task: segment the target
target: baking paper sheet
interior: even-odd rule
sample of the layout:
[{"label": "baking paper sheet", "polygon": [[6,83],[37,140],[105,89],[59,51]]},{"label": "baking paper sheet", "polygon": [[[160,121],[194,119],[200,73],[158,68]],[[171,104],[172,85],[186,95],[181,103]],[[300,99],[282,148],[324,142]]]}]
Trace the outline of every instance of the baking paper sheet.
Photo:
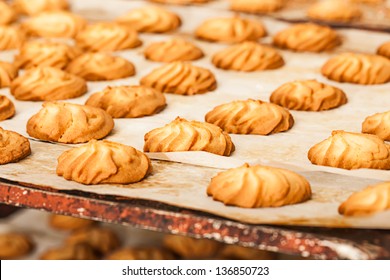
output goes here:
[{"label": "baking paper sheet", "polygon": [[[78,189],[97,193],[156,200],[182,207],[200,210],[248,223],[262,223],[354,227],[390,228],[390,213],[384,213],[368,218],[346,219],[337,214],[337,206],[352,193],[380,180],[390,180],[390,171],[376,170],[347,170],[312,165],[307,158],[307,152],[311,146],[329,137],[332,130],[339,129],[358,132],[365,117],[378,112],[390,110],[390,84],[367,86],[337,83],[324,79],[319,70],[326,60],[337,53],[352,51],[374,53],[379,45],[390,39],[389,34],[354,30],[338,30],[343,38],[343,45],[331,53],[312,54],[280,51],[286,62],[285,66],[276,70],[251,73],[243,73],[219,70],[210,63],[211,57],[216,51],[223,49],[227,45],[195,41],[206,53],[206,57],[193,63],[211,70],[216,76],[218,87],[216,91],[196,96],[181,96],[166,94],[168,106],[165,110],[154,116],[135,119],[115,119],[115,129],[106,139],[130,145],[142,150],[144,134],[152,129],[163,126],[179,116],[191,120],[203,121],[206,113],[217,105],[235,100],[244,100],[250,98],[268,101],[271,93],[281,84],[298,79],[315,79],[342,88],[348,96],[348,103],[340,108],[324,112],[305,112],[291,111],[295,121],[293,128],[287,132],[268,136],[248,135],[230,135],[237,148],[231,157],[223,157],[203,152],[162,153],[148,154],[151,158],[179,162],[188,164],[154,162],[155,171],[152,176],[140,183],[127,186],[86,186],[73,182],[68,182],[55,175],[56,158],[71,145],[51,144],[39,142],[32,142],[33,154],[19,163],[0,166],[0,177],[12,180],[63,189]],[[206,188],[212,176],[222,169],[240,166],[245,162],[263,164],[287,168],[301,173],[312,183],[314,199],[302,204],[274,209],[244,209],[226,206],[207,197]],[[140,48],[115,53],[133,61],[137,70],[137,75],[130,78],[108,82],[88,82],[89,91],[84,97],[66,101],[82,104],[91,94],[104,88],[108,85],[127,85],[138,84],[139,79],[162,64],[144,60],[142,50],[152,42],[167,39],[173,35],[156,35],[140,34],[144,44]],[[141,1],[115,1],[116,5],[107,5],[105,1],[74,1],[73,10],[93,20],[110,20],[130,9],[146,4]],[[197,26],[207,18],[233,15],[231,13],[198,7],[168,7],[182,17],[184,26],[174,35],[194,40],[191,35]],[[11,120],[1,122],[2,128],[16,131],[26,136],[25,126],[29,117],[39,111],[42,102],[18,102],[10,95],[8,89],[2,89],[0,93],[8,96],[15,102],[17,113]],[[263,21],[271,35],[290,25],[264,17]],[[15,52],[0,52],[0,59],[11,61]],[[260,41],[266,44],[272,40],[268,37]]]}]

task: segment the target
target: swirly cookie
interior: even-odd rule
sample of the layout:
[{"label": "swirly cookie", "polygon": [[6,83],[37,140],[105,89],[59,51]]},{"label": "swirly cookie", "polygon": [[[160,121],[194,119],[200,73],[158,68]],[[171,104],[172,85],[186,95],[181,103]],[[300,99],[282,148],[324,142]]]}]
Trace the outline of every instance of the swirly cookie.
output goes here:
[{"label": "swirly cookie", "polygon": [[240,12],[253,13],[267,13],[274,12],[280,9],[284,6],[284,0],[230,0],[230,9],[234,11]]},{"label": "swirly cookie", "polygon": [[340,214],[347,216],[356,216],[371,215],[375,213],[384,211],[390,209],[390,182],[385,182],[370,186],[369,186],[361,191],[353,193],[350,197],[339,206],[338,210]]},{"label": "swirly cookie", "polygon": [[197,239],[185,236],[173,235],[165,235],[163,240],[163,244],[165,248],[167,248],[175,253],[185,259],[201,259],[210,258],[216,255],[218,251],[222,246],[222,244],[217,242],[213,240],[205,239]]},{"label": "swirly cookie", "polygon": [[108,255],[107,255],[105,259],[110,260],[173,260],[175,259],[171,252],[161,248],[155,247],[148,247],[144,248],[123,248],[116,251]]},{"label": "swirly cookie", "polygon": [[142,43],[139,39],[136,31],[130,28],[125,26],[118,23],[108,22],[102,22],[87,26],[76,38],[77,45],[86,50],[91,51],[115,51],[139,47]]},{"label": "swirly cookie", "polygon": [[347,2],[338,0],[328,0],[326,1],[322,1],[315,4],[310,7],[307,12],[308,17],[312,19],[324,21],[345,22],[349,22],[353,21],[358,20],[362,17],[362,12],[359,7]]},{"label": "swirly cookie", "polygon": [[390,41],[388,42],[387,42],[383,44],[378,48],[377,53],[377,54],[385,57],[389,59],[390,59]]},{"label": "swirly cookie", "polygon": [[189,151],[204,151],[224,156],[229,156],[234,151],[235,147],[229,135],[216,125],[202,122],[190,121],[177,117],[174,121],[160,128],[157,128],[147,133],[144,138],[145,139],[144,150],[146,152],[166,152]]},{"label": "swirly cookie", "polygon": [[270,98],[270,101],[275,104],[279,105],[292,110],[311,111],[321,111],[336,108],[347,103],[347,98],[345,94],[341,89],[325,84],[319,82],[315,80],[303,80],[286,83],[282,85],[273,92]]},{"label": "swirly cookie", "polygon": [[200,25],[196,30],[195,34],[198,38],[209,41],[218,42],[233,43],[237,43],[247,41],[255,41],[262,37],[266,36],[266,31],[264,27],[260,22],[241,18],[237,16],[236,17],[226,18],[215,18],[207,20]]},{"label": "swirly cookie", "polygon": [[15,109],[14,105],[6,96],[0,95],[0,121],[8,119],[15,115]]},{"label": "swirly cookie", "polygon": [[23,136],[17,133],[12,131],[4,130],[0,126],[0,155],[1,153],[0,161],[0,165],[9,163],[13,162],[17,162],[26,157],[31,153],[29,140]]},{"label": "swirly cookie", "polygon": [[18,27],[20,26],[1,26],[0,24],[0,51],[4,50],[8,50],[17,49],[24,43],[26,37],[24,32]]},{"label": "swirly cookie", "polygon": [[9,87],[10,86],[12,81],[15,79],[18,74],[18,69],[13,64],[6,62],[0,61],[0,88],[7,87]]},{"label": "swirly cookie", "polygon": [[16,14],[13,8],[6,3],[0,1],[0,25],[5,25],[11,23],[16,20]]},{"label": "swirly cookie", "polygon": [[22,75],[12,81],[11,86],[11,92],[17,100],[36,101],[49,101],[69,99],[81,96],[87,91],[87,87],[86,83],[82,78],[53,67],[36,67],[28,70]]},{"label": "swirly cookie", "polygon": [[206,122],[211,123],[220,127],[227,133],[242,134],[251,134],[266,135],[286,131],[290,129],[294,124],[294,120],[292,116],[287,110],[280,106],[258,100],[252,100],[251,99],[244,101],[235,101],[215,107],[215,108],[206,114],[205,118]]},{"label": "swirly cookie", "polygon": [[94,251],[92,247],[87,244],[77,244],[75,245],[67,245],[60,247],[56,248],[52,248],[44,252],[40,257],[41,260],[95,260],[99,258]]},{"label": "swirly cookie", "polygon": [[343,82],[367,85],[388,83],[390,80],[390,59],[381,56],[375,55],[352,53],[344,53],[333,57],[324,64],[321,70],[322,75],[323,75],[329,79],[339,82]]},{"label": "swirly cookie", "polygon": [[341,40],[337,32],[329,27],[319,25],[311,23],[304,23],[302,24],[296,24],[281,31],[276,34],[273,38],[273,44],[279,48],[288,49],[295,51],[302,52],[306,51],[311,52],[319,52],[328,51],[333,49],[341,44]]},{"label": "swirly cookie", "polygon": [[159,67],[146,76],[141,79],[140,84],[146,86],[154,88],[161,92],[183,95],[191,95],[200,94],[215,90],[217,86],[216,80],[212,72],[207,69],[195,66],[187,62],[173,62]]},{"label": "swirly cookie", "polygon": [[87,142],[93,139],[100,139],[108,135],[114,127],[113,118],[102,109],[89,106],[59,102],[44,102],[40,111],[29,119],[27,123],[27,132],[30,136],[41,140],[65,143],[82,143]]},{"label": "swirly cookie", "polygon": [[375,169],[390,169],[390,145],[385,143],[382,139],[375,135],[356,133],[341,131],[333,131],[331,136],[325,140],[313,146],[308,153],[308,158],[313,164],[348,169],[368,168]]},{"label": "swirly cookie", "polygon": [[152,115],[161,111],[166,105],[164,94],[154,89],[142,86],[109,86],[102,91],[92,94],[86,102],[86,105],[100,108],[104,110],[114,118],[134,118]]},{"label": "swirly cookie", "polygon": [[83,244],[87,244],[93,248],[96,251],[102,254],[106,254],[118,248],[120,244],[120,241],[118,237],[115,232],[107,228],[91,227],[87,227],[89,228],[84,228],[77,230],[73,232],[67,237],[66,242],[69,245]]},{"label": "swirly cookie", "polygon": [[145,49],[144,54],[146,59],[153,61],[162,62],[166,62],[187,61],[191,61],[196,60],[201,58],[205,55],[202,50],[194,44],[185,40],[176,38],[161,42],[156,42],[151,44]]},{"label": "swirly cookie", "polygon": [[68,0],[13,0],[13,4],[17,12],[21,14],[29,15],[29,16],[38,14],[43,12],[50,11],[68,10],[70,5],[69,6]]},{"label": "swirly cookie", "polygon": [[71,231],[89,227],[93,226],[96,222],[95,221],[81,218],[71,217],[73,216],[55,215],[54,214],[49,217],[49,223],[52,228],[60,230],[64,230]]},{"label": "swirly cookie", "polygon": [[63,153],[58,159],[58,163],[56,172],[59,176],[63,176],[65,179],[75,181],[84,184],[128,184],[140,181],[152,172],[152,166],[148,157],[143,153],[137,150],[132,147],[104,140],[100,141],[92,140],[87,144],[77,148],[74,148]]},{"label": "swirly cookie", "polygon": [[78,15],[63,11],[53,11],[51,12],[47,12],[41,13],[27,20],[22,24],[22,28],[25,30],[28,35],[37,37],[60,38],[73,38],[82,31],[85,27],[87,23],[85,19]]},{"label": "swirly cookie", "polygon": [[66,67],[71,61],[81,54],[81,50],[79,48],[62,43],[57,42],[45,41],[33,40],[35,41],[29,41],[24,44],[20,50],[18,55],[15,56],[15,65],[19,68],[27,69],[36,67],[49,66],[58,68],[62,69]]},{"label": "swirly cookie", "polygon": [[311,188],[309,182],[302,176],[289,170],[257,165],[253,166],[245,165],[222,172],[213,177],[207,189],[207,194],[215,200],[223,202],[226,205],[232,205],[245,208],[276,207],[280,207],[286,205],[301,203],[311,198]]},{"label": "swirly cookie", "polygon": [[362,125],[362,132],[376,135],[382,139],[386,141],[390,141],[390,111],[387,111],[387,112],[375,114],[366,118]]},{"label": "swirly cookie", "polygon": [[13,259],[24,256],[31,252],[33,248],[33,244],[31,240],[27,235],[19,233],[0,233],[0,259],[4,260],[7,259]]},{"label": "swirly cookie", "polygon": [[259,44],[255,42],[244,42],[227,48],[215,54],[212,59],[212,62],[216,67],[227,70],[243,71],[247,72],[267,70],[281,68],[284,64],[284,60],[278,52],[272,48]]},{"label": "swirly cookie", "polygon": [[127,60],[123,58],[118,56],[114,56],[107,53],[102,53],[99,52],[95,53],[85,53],[80,56],[76,58],[67,66],[66,71],[82,78],[89,81],[97,81],[112,80],[124,78],[135,75],[135,68],[133,64]]},{"label": "swirly cookie", "polygon": [[163,33],[170,32],[175,30],[181,25],[181,21],[180,17],[176,14],[165,9],[160,8],[155,6],[147,6],[131,10],[131,11],[126,14],[116,19],[116,21],[140,32],[155,33]]}]

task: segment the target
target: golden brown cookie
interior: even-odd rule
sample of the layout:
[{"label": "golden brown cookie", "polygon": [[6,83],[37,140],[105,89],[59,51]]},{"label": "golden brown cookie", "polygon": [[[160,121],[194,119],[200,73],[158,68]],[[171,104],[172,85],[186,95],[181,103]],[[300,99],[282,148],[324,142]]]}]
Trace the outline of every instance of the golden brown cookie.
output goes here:
[{"label": "golden brown cookie", "polygon": [[366,118],[362,125],[362,132],[376,135],[382,139],[386,141],[390,141],[390,111],[387,111],[387,112],[375,114]]},{"label": "golden brown cookie", "polygon": [[75,59],[67,66],[66,71],[73,74],[83,78],[88,81],[97,81],[112,80],[124,78],[135,75],[135,68],[133,64],[124,58],[106,53],[96,52],[98,53],[85,53]]},{"label": "golden brown cookie", "polygon": [[315,80],[303,80],[286,83],[282,85],[273,92],[270,98],[271,102],[292,110],[309,111],[321,111],[336,108],[347,103],[347,98],[345,94],[341,89],[325,84],[319,82]]},{"label": "golden brown cookie", "polygon": [[274,12],[280,9],[285,5],[284,0],[230,0],[230,9],[234,11],[240,12],[253,13],[267,13]]},{"label": "golden brown cookie", "polygon": [[378,48],[377,53],[377,54],[385,57],[389,59],[390,59],[390,41],[388,42],[387,42],[383,44]]},{"label": "golden brown cookie", "polygon": [[107,260],[173,260],[175,259],[173,255],[168,251],[164,249],[156,247],[147,247],[145,248],[123,248],[116,251],[112,253],[107,256],[106,257]]},{"label": "golden brown cookie", "polygon": [[69,216],[60,215],[56,215],[52,214],[49,218],[49,222],[50,226],[56,229],[61,230],[65,230],[70,231],[77,230],[83,228],[87,228],[93,226],[96,222],[91,220],[80,218]]},{"label": "golden brown cookie", "polygon": [[68,0],[13,0],[13,4],[17,12],[21,14],[30,15],[35,15],[43,12],[50,11],[68,10],[70,5],[69,6]]},{"label": "golden brown cookie", "polygon": [[295,51],[302,52],[308,51],[309,52],[318,52],[329,51],[333,49],[341,44],[341,40],[339,36],[336,31],[327,26],[323,26],[311,23],[302,23],[293,25],[277,33],[273,38],[273,44],[279,48],[288,49]]},{"label": "golden brown cookie", "polygon": [[362,16],[362,12],[359,7],[345,1],[335,0],[326,0],[328,1],[323,1],[316,3],[309,8],[307,12],[308,17],[312,19],[323,21],[344,22],[349,22],[359,20]]},{"label": "golden brown cookie", "polygon": [[16,20],[16,13],[13,8],[6,3],[0,1],[0,25],[5,25],[11,23]]},{"label": "golden brown cookie", "polygon": [[93,248],[97,252],[102,254],[106,254],[118,248],[120,244],[120,241],[118,237],[115,232],[107,228],[91,227],[88,228],[80,229],[71,233],[66,239],[66,243],[69,245],[83,244],[87,244]]},{"label": "golden brown cookie", "polygon": [[145,49],[144,54],[146,59],[159,62],[166,62],[187,61],[191,61],[196,60],[201,58],[205,55],[202,50],[194,44],[185,40],[176,38],[161,42],[156,42],[151,44]]},{"label": "golden brown cookie", "polygon": [[164,235],[163,246],[185,259],[201,259],[210,258],[216,255],[218,251],[222,246],[222,244],[213,240],[205,239],[197,239],[189,237],[176,235]]},{"label": "golden brown cookie", "polygon": [[149,0],[149,1],[158,3],[167,4],[185,5],[196,4],[203,4],[208,2],[212,0]]},{"label": "golden brown cookie", "polygon": [[212,59],[212,62],[216,67],[227,70],[243,71],[247,72],[267,70],[280,68],[284,65],[284,61],[280,54],[274,49],[257,43],[248,41],[243,43],[237,44],[222,50],[215,54]]},{"label": "golden brown cookie", "polygon": [[220,250],[219,254],[218,252],[217,259],[238,260],[275,260],[276,258],[276,254],[268,251],[260,250],[253,248],[249,248],[236,245],[225,245],[222,250]]},{"label": "golden brown cookie", "polygon": [[386,1],[387,0],[349,0],[347,1],[357,3],[372,4],[380,4]]},{"label": "golden brown cookie", "polygon": [[205,151],[219,155],[228,156],[234,151],[235,147],[229,135],[216,125],[195,121],[190,121],[177,117],[175,120],[161,128],[157,128],[147,133],[144,138],[145,139],[144,150],[146,152],[166,152],[189,151]]},{"label": "golden brown cookie", "polygon": [[77,148],[71,149],[63,153],[58,159],[57,174],[68,180],[72,180],[84,184],[107,184],[111,183],[116,184],[128,184],[137,182],[145,178],[152,170],[151,162],[145,154],[137,150],[132,147],[104,140],[100,141],[92,140],[87,144]]},{"label": "golden brown cookie", "polygon": [[353,216],[372,215],[372,214],[390,209],[390,182],[385,182],[370,186],[369,186],[361,191],[353,193],[350,197],[339,206],[338,210],[340,214],[347,216]]},{"label": "golden brown cookie", "polygon": [[18,69],[13,64],[6,62],[0,61],[0,88],[7,87],[9,87],[11,84],[12,80],[14,80],[18,74]]},{"label": "golden brown cookie", "polygon": [[74,245],[66,245],[62,247],[49,249],[41,255],[40,259],[43,260],[94,260],[98,259],[98,258],[96,254],[92,248],[87,244],[76,244]]},{"label": "golden brown cookie", "polygon": [[42,109],[28,120],[27,125],[27,132],[30,136],[41,140],[65,143],[84,143],[94,139],[100,139],[108,135],[114,127],[114,123],[112,117],[102,109],[89,106],[59,102],[46,102],[42,104]]},{"label": "golden brown cookie", "polygon": [[245,165],[222,172],[213,177],[207,189],[207,194],[215,200],[223,202],[226,205],[232,205],[245,208],[278,207],[305,202],[311,198],[311,188],[309,182],[302,176],[289,170],[257,165],[253,166]]},{"label": "golden brown cookie", "polygon": [[141,45],[142,43],[139,39],[136,31],[130,28],[125,26],[118,23],[108,22],[100,22],[102,23],[97,23],[87,26],[87,28],[80,32],[76,39],[77,44],[82,48],[89,51],[115,51],[128,49],[135,48]]},{"label": "golden brown cookie", "polygon": [[[0,259],[2,260],[9,259],[13,259],[21,257],[31,252],[33,248],[33,244],[31,240],[27,235],[19,233],[0,233]],[[1,127],[0,129],[0,139],[1,137]]]},{"label": "golden brown cookie", "polygon": [[211,123],[220,127],[227,133],[242,134],[251,134],[266,135],[286,131],[292,127],[294,123],[294,119],[287,109],[277,105],[257,100],[250,99],[243,101],[235,101],[217,106],[212,110],[206,114],[205,118],[206,122]]},{"label": "golden brown cookie", "polygon": [[348,169],[368,168],[375,169],[390,169],[390,145],[385,143],[382,139],[375,135],[356,133],[341,131],[333,131],[331,136],[325,140],[313,146],[308,153],[308,158],[313,164]]},{"label": "golden brown cookie", "polygon": [[15,109],[14,105],[11,100],[9,100],[6,96],[0,95],[0,121],[8,119],[15,115]]},{"label": "golden brown cookie", "polygon": [[146,86],[154,88],[161,92],[183,95],[191,95],[200,94],[215,90],[217,86],[216,80],[212,72],[207,69],[195,66],[187,62],[174,62],[158,67],[149,74],[141,79],[140,84]]},{"label": "golden brown cookie", "polygon": [[27,70],[23,75],[13,80],[11,84],[11,92],[17,100],[40,101],[49,101],[69,99],[81,96],[87,91],[87,87],[86,83],[82,78],[53,67],[39,67]]},{"label": "golden brown cookie", "polygon": [[137,8],[132,10],[126,14],[116,19],[116,21],[129,27],[134,29],[139,32],[156,33],[162,33],[171,32],[177,29],[181,25],[181,21],[180,17],[176,14],[172,12],[162,8],[155,6],[144,6],[146,7]]},{"label": "golden brown cookie", "polygon": [[4,130],[0,126],[0,155],[1,153],[0,161],[0,165],[9,163],[13,162],[17,162],[26,157],[31,153],[29,140],[23,136],[17,133],[12,131]]},{"label": "golden brown cookie", "polygon": [[92,94],[86,102],[86,105],[100,108],[104,110],[114,118],[134,118],[156,114],[166,107],[166,102],[164,94],[154,89],[142,86],[109,86],[102,91]]},{"label": "golden brown cookie", "polygon": [[17,49],[24,43],[26,37],[24,32],[18,27],[20,26],[1,26],[0,24],[0,51],[4,50],[8,50]]},{"label": "golden brown cookie", "polygon": [[322,74],[329,79],[339,82],[343,82],[367,85],[388,83],[390,80],[390,59],[381,56],[375,55],[352,53],[344,53],[335,56],[328,60],[323,66],[321,70]]},{"label": "golden brown cookie", "polygon": [[63,11],[53,11],[51,12],[45,12],[37,15],[27,20],[22,24],[22,28],[25,30],[28,35],[36,37],[59,38],[74,38],[78,34],[85,28],[87,23],[85,19],[78,15]]},{"label": "golden brown cookie", "polygon": [[195,34],[198,38],[209,41],[216,42],[234,43],[238,43],[246,41],[256,41],[260,38],[266,36],[267,33],[264,27],[259,21],[255,21],[241,18],[237,16],[236,17],[226,18],[215,18],[207,20],[200,25],[196,30]]},{"label": "golden brown cookie", "polygon": [[45,41],[41,41],[35,40],[33,41],[29,41],[24,44],[20,50],[18,55],[15,56],[15,65],[19,68],[27,69],[36,67],[49,66],[58,68],[62,69],[66,67],[69,63],[71,61],[81,54],[81,50],[79,48],[62,43],[57,42]]}]

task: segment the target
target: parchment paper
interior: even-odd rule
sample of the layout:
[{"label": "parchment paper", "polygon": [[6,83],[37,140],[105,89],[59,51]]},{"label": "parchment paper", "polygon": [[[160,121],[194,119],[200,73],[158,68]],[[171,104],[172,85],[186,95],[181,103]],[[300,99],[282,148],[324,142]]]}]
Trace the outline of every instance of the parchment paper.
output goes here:
[{"label": "parchment paper", "polygon": [[[390,84],[370,86],[334,83],[322,77],[319,70],[326,60],[337,53],[352,51],[374,53],[378,46],[389,39],[388,34],[354,30],[338,30],[343,38],[343,45],[331,53],[312,54],[281,51],[286,63],[284,67],[276,70],[251,73],[243,73],[219,70],[210,63],[211,56],[227,45],[195,41],[207,55],[193,64],[208,68],[216,75],[218,86],[217,91],[195,96],[181,96],[166,94],[168,106],[164,111],[154,116],[135,119],[115,119],[115,130],[106,139],[130,145],[142,150],[144,134],[154,128],[163,126],[179,116],[192,120],[203,121],[206,113],[217,105],[235,100],[252,98],[268,101],[271,92],[283,83],[299,79],[314,79],[334,85],[344,90],[348,96],[349,102],[340,108],[324,112],[305,112],[291,111],[296,123],[290,131],[269,136],[231,135],[237,149],[231,157],[222,157],[203,152],[149,154],[150,158],[186,163],[191,165],[154,162],[155,170],[152,176],[140,183],[129,186],[84,186],[64,179],[55,175],[56,158],[70,146],[37,142],[32,142],[33,154],[19,163],[0,166],[0,177],[63,189],[79,189],[92,192],[156,200],[178,206],[201,210],[244,222],[356,227],[390,228],[389,213],[383,213],[369,218],[345,219],[337,214],[337,206],[352,193],[380,180],[390,180],[390,171],[372,170],[357,170],[351,171],[327,167],[313,166],[307,158],[307,152],[311,146],[329,137],[332,130],[337,129],[359,132],[366,115],[390,110]],[[235,207],[228,207],[207,197],[205,191],[209,181],[219,170],[239,166],[245,162],[265,164],[287,168],[301,173],[311,182],[314,194],[313,200],[303,204],[275,209],[242,209]],[[85,96],[66,102],[83,104],[90,95],[108,85],[125,85],[138,84],[139,79],[161,64],[147,61],[143,58],[142,51],[150,42],[163,40],[173,35],[156,35],[140,34],[144,43],[141,48],[115,53],[133,61],[138,72],[135,77],[108,82],[88,82],[89,90]],[[130,9],[145,4],[139,1],[115,1],[115,5],[107,5],[107,1],[74,1],[73,10],[93,20],[110,20]],[[232,15],[231,13],[198,7],[173,7],[168,7],[183,18],[183,25],[177,35],[193,40],[191,36],[196,27],[207,18]],[[28,118],[40,110],[41,102],[17,102],[9,93],[9,89],[2,89],[0,93],[9,96],[15,103],[18,112],[15,117],[0,124],[3,128],[16,131],[26,136],[25,127]],[[263,21],[271,35],[288,26],[288,24],[264,17]],[[0,59],[12,60],[13,52],[0,52]],[[270,36],[260,41],[266,44],[270,42]]]}]

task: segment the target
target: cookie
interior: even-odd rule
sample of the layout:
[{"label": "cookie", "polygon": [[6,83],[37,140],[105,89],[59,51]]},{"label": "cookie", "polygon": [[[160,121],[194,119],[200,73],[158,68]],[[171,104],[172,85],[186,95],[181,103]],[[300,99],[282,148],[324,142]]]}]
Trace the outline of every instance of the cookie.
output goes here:
[{"label": "cookie", "polygon": [[14,0],[13,3],[14,8],[15,8],[18,13],[31,16],[31,15],[35,15],[44,12],[49,11],[53,11],[68,10],[70,7],[68,0]]},{"label": "cookie", "polygon": [[169,4],[182,5],[199,4],[203,4],[208,2],[211,0],[150,0],[148,1],[164,4]]},{"label": "cookie", "polygon": [[270,98],[270,101],[275,104],[279,105],[292,110],[309,111],[320,111],[332,109],[339,107],[347,103],[347,96],[341,89],[313,80],[303,80],[286,83],[282,85],[273,92]]},{"label": "cookie", "polygon": [[22,24],[22,28],[25,30],[28,35],[36,37],[55,38],[74,38],[78,34],[85,28],[87,23],[85,19],[78,15],[69,12],[61,11],[53,11],[41,13],[28,19]]},{"label": "cookie", "polygon": [[154,89],[142,86],[109,86],[102,91],[92,94],[86,102],[86,105],[100,108],[104,110],[114,118],[135,118],[152,115],[158,113],[166,107],[166,102],[164,94]]},{"label": "cookie", "polygon": [[338,210],[341,215],[350,216],[357,216],[372,215],[372,214],[388,210],[390,209],[390,182],[384,182],[366,188],[360,191],[354,193],[345,201],[339,206]]},{"label": "cookie", "polygon": [[141,45],[142,43],[139,39],[136,31],[130,28],[125,26],[118,23],[108,22],[102,22],[100,23],[96,23],[88,26],[76,37],[76,41],[77,45],[84,49],[88,51],[116,51],[128,49],[135,48]]},{"label": "cookie", "polygon": [[59,102],[44,102],[41,110],[30,118],[27,123],[27,133],[32,137],[42,140],[63,143],[84,143],[94,139],[100,139],[108,135],[114,127],[114,123],[112,117],[102,109],[84,105]]},{"label": "cookie", "polygon": [[339,36],[336,31],[327,26],[323,26],[311,23],[304,23],[300,24],[295,24],[277,33],[273,38],[273,45],[283,49],[287,49],[299,52],[319,52],[328,51],[332,50],[341,44],[341,40]]},{"label": "cookie", "polygon": [[16,14],[16,13],[13,8],[6,3],[0,1],[0,25],[6,25],[15,21],[17,17]]},{"label": "cookie", "polygon": [[15,109],[14,105],[6,96],[0,95],[0,121],[8,119],[15,115]]},{"label": "cookie", "polygon": [[123,248],[116,251],[108,255],[107,255],[105,259],[110,260],[173,260],[175,259],[173,255],[168,251],[161,248],[155,247],[148,247],[144,248],[140,247],[142,248]]},{"label": "cookie", "polygon": [[81,96],[87,91],[87,86],[85,80],[75,75],[63,71],[57,68],[51,67],[37,67],[25,71],[24,74],[13,80],[11,84],[11,92],[16,99],[28,101],[49,101],[69,99]]},{"label": "cookie", "polygon": [[8,87],[10,86],[12,81],[15,79],[18,74],[18,69],[13,64],[6,62],[0,61],[0,88]]},{"label": "cookie", "polygon": [[[31,240],[27,235],[19,233],[0,233],[0,260],[15,259],[24,256],[31,252],[33,248],[33,244]],[[0,129],[0,140],[1,138],[1,127]]]},{"label": "cookie", "polygon": [[136,71],[134,65],[129,61],[121,57],[112,55],[107,53],[99,52],[95,53],[85,53],[80,56],[76,58],[67,66],[66,71],[73,74],[78,76],[88,81],[101,81],[121,79],[135,75]]},{"label": "cookie", "polygon": [[17,133],[12,131],[4,130],[0,126],[0,155],[1,153],[0,161],[0,165],[19,161],[26,157],[31,153],[29,140],[23,136]]},{"label": "cookie", "polygon": [[284,61],[281,55],[277,51],[272,48],[253,42],[247,42],[241,43],[227,48],[220,51],[215,54],[212,59],[212,63],[217,67],[226,70],[243,71],[247,72],[267,70],[280,68],[284,65]]},{"label": "cookie", "polygon": [[322,75],[333,81],[366,85],[381,84],[386,83],[390,81],[390,59],[376,55],[352,53],[344,53],[335,56],[328,60],[323,66],[321,70]]},{"label": "cookie", "polygon": [[328,1],[323,1],[316,3],[309,8],[307,12],[307,16],[312,19],[317,20],[323,21],[342,22],[350,22],[358,20],[362,17],[362,12],[359,7],[347,2],[338,0],[326,0]]},{"label": "cookie", "polygon": [[267,33],[264,26],[260,22],[237,17],[225,18],[214,18],[207,20],[200,25],[196,30],[195,34],[197,38],[208,41],[215,42],[234,43],[238,43],[246,41],[256,41],[261,38],[267,35]]},{"label": "cookie", "polygon": [[75,245],[66,245],[61,247],[55,248],[50,249],[43,253],[40,257],[41,260],[94,260],[99,259],[97,255],[91,247],[87,244],[77,244]]},{"label": "cookie", "polygon": [[274,260],[278,257],[275,253],[267,251],[261,250],[255,249],[257,248],[252,248],[244,247],[236,245],[225,245],[220,251],[217,256],[217,259],[236,260]]},{"label": "cookie", "polygon": [[348,169],[368,168],[373,169],[381,169],[390,170],[390,145],[385,143],[382,139],[375,135],[356,133],[341,131],[333,131],[331,136],[325,140],[313,146],[308,153],[308,158],[313,164]]},{"label": "cookie", "polygon": [[212,72],[207,69],[192,65],[188,62],[173,62],[168,64],[158,67],[149,74],[141,79],[140,84],[146,86],[154,88],[159,91],[162,92],[184,95],[191,95],[200,94],[215,90],[217,86],[216,80]]},{"label": "cookie", "polygon": [[249,99],[244,101],[235,101],[217,106],[212,110],[206,114],[205,118],[206,122],[211,123],[220,127],[227,133],[242,134],[249,134],[266,135],[286,131],[290,129],[294,124],[294,120],[289,111],[280,106],[258,100]]},{"label": "cookie", "polygon": [[230,0],[230,9],[234,11],[259,14],[268,13],[274,12],[281,9],[284,5],[284,0]]},{"label": "cookie", "polygon": [[388,42],[386,42],[381,45],[377,50],[377,54],[385,57],[389,59],[390,59],[390,41]]},{"label": "cookie", "polygon": [[210,258],[216,255],[218,251],[222,246],[222,244],[217,242],[213,240],[205,239],[197,239],[185,236],[173,235],[165,235],[163,241],[164,247],[170,250],[181,257],[185,259],[201,259]]},{"label": "cookie", "polygon": [[52,228],[60,230],[72,231],[84,228],[88,228],[94,225],[96,222],[91,220],[80,218],[69,216],[51,214],[49,218],[49,223]]},{"label": "cookie", "polygon": [[78,182],[84,184],[128,184],[137,182],[143,179],[152,172],[152,168],[151,163],[148,157],[143,153],[137,150],[132,147],[104,140],[100,141],[92,140],[88,144],[75,148],[69,150],[65,152],[58,158],[57,175],[62,176],[66,179]]},{"label": "cookie", "polygon": [[146,59],[153,61],[161,62],[165,62],[190,61],[197,60],[203,57],[204,55],[203,51],[198,47],[194,44],[185,40],[177,38],[174,38],[167,41],[160,42],[156,42],[151,44],[145,49],[144,54]]},{"label": "cookie", "polygon": [[21,30],[19,26],[4,26],[0,25],[0,51],[7,50],[11,50],[20,48],[24,42],[26,38],[26,37],[25,33]]},{"label": "cookie", "polygon": [[144,6],[146,7],[137,8],[132,10],[126,14],[116,19],[116,21],[129,27],[134,29],[139,32],[156,33],[165,33],[174,31],[180,27],[181,23],[180,17],[176,14],[165,9],[159,7],[153,6]]},{"label": "cookie", "polygon": [[390,111],[386,111],[388,112],[378,113],[373,115],[366,118],[362,125],[362,132],[365,133],[377,135],[377,136],[386,141],[390,141]]},{"label": "cookie", "polygon": [[147,133],[144,138],[145,142],[144,147],[144,152],[166,152],[189,151],[203,151],[212,153],[223,156],[229,156],[235,149],[234,145],[229,135],[216,125],[195,121],[190,121],[177,117],[174,121],[160,128],[157,128]]},{"label": "cookie", "polygon": [[74,59],[82,53],[80,49],[76,47],[68,45],[64,43],[45,41],[35,40],[33,41],[29,41],[24,44],[17,55],[15,57],[15,64],[18,68],[27,69],[36,67],[49,66],[61,69],[63,69]]}]

